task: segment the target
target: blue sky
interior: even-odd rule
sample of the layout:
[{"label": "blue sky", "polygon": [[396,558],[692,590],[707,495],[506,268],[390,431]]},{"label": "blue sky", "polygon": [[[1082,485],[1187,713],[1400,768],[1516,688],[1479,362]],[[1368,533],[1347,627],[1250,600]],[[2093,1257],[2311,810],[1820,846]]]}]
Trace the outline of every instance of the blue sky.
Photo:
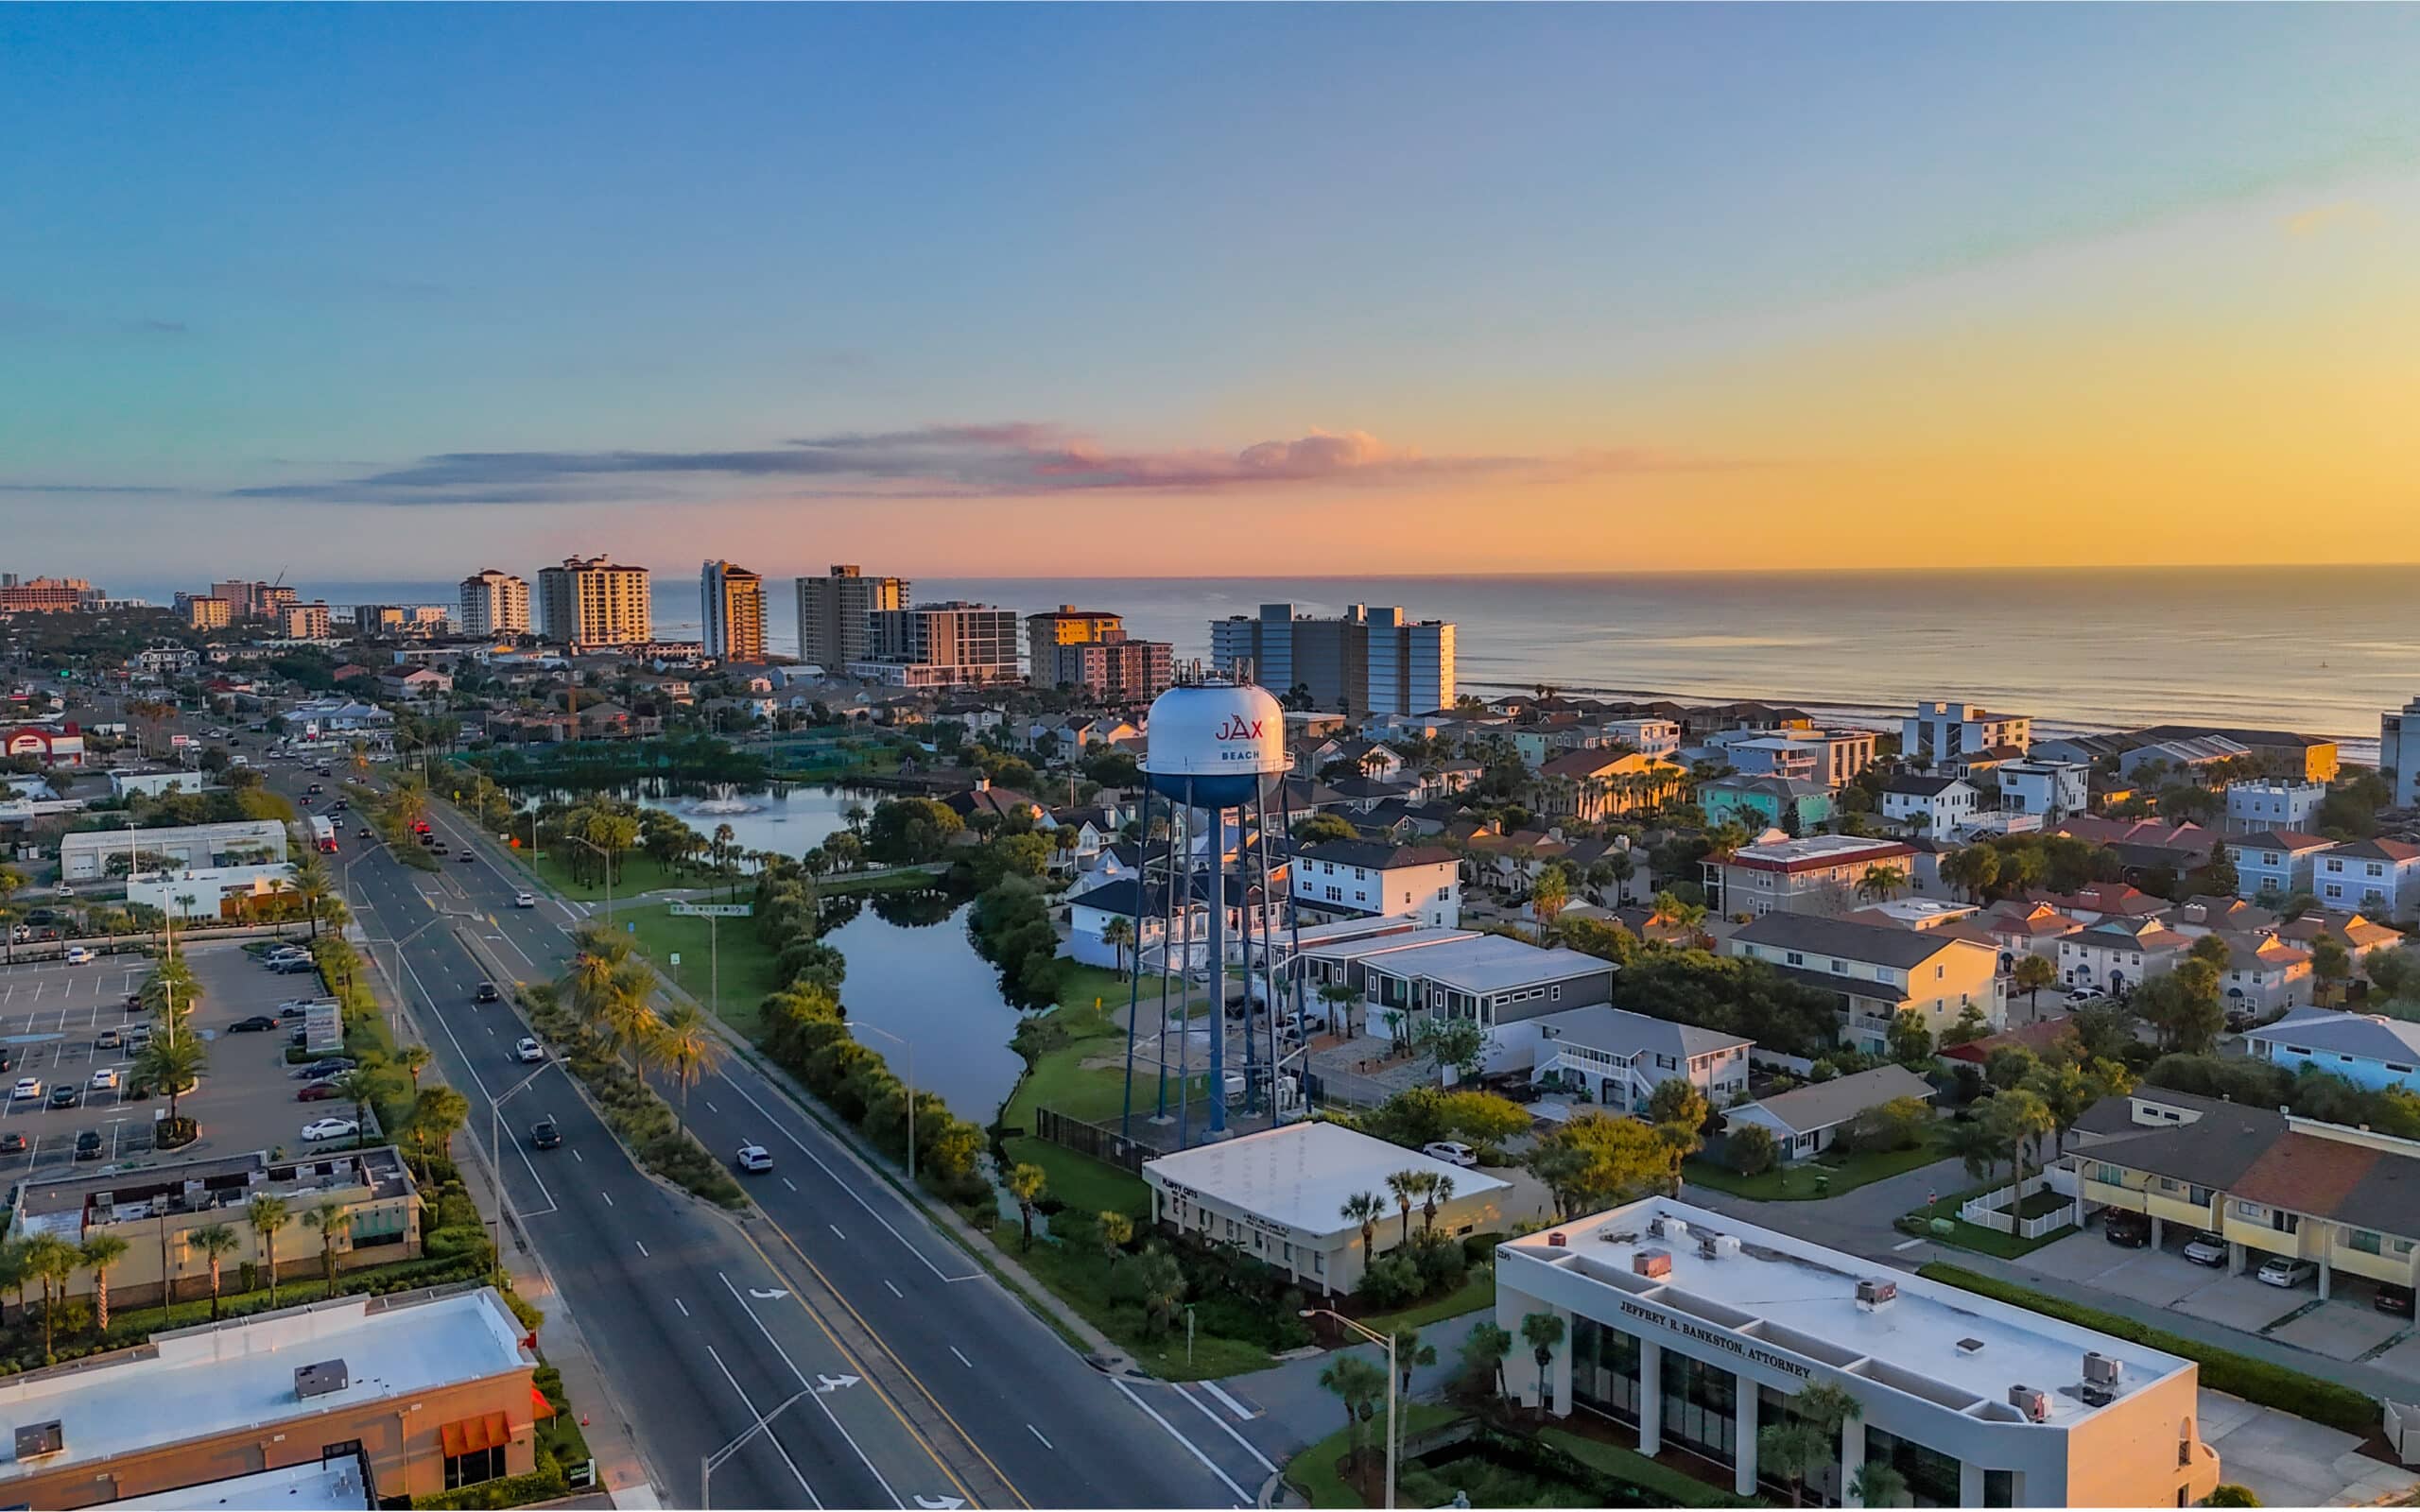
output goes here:
[{"label": "blue sky", "polygon": [[[2040,325],[2043,258],[2108,248],[2106,275],[2050,314],[2114,331],[2177,255],[2158,232],[2240,211],[2260,223],[2340,206],[2376,240],[2404,236],[2419,146],[2420,10],[2398,8],[8,8],[0,17],[0,512],[21,540],[12,569],[145,574],[196,558],[233,569],[254,531],[290,531],[307,567],[336,570],[369,532],[388,543],[380,576],[599,549],[681,565],[710,550],[784,572],[847,550],[915,570],[1229,571],[1251,563],[1190,523],[1205,514],[1299,524],[1331,545],[1361,544],[1407,491],[1447,521],[1475,504],[1514,503],[1589,529],[1608,512],[1701,507],[1703,489],[1749,511],[1810,489],[1784,381],[1812,314],[1851,309],[1862,333],[1955,353],[1979,318]],[[2271,351],[2236,331],[2346,267],[2286,269],[2193,313],[2199,330]],[[863,470],[803,480],[773,454],[796,439],[912,436]],[[1172,550],[1139,558],[1084,526],[1111,503],[1169,518]],[[1547,565],[1431,541],[1386,542],[1387,566]],[[1042,433],[934,463],[930,429],[1014,422]],[[1223,466],[1255,444],[1359,432],[1361,442],[1271,468]],[[1953,467],[1900,432],[1858,442],[1860,465]],[[422,457],[511,455],[451,467],[441,503],[410,478]],[[529,460],[631,452],[658,458],[643,471]],[[969,542],[968,526],[1007,517],[1025,539]],[[1960,318],[1916,300],[1958,280]],[[1693,565],[1681,534],[1646,565]]]}]

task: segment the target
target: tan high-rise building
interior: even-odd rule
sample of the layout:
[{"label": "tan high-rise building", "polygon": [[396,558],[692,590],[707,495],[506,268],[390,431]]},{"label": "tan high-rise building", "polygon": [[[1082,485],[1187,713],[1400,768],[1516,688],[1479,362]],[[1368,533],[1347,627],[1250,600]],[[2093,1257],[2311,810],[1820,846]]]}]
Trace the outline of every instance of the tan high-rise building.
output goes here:
[{"label": "tan high-rise building", "polygon": [[459,586],[459,610],[463,633],[474,636],[521,635],[530,631],[528,582],[517,576],[493,569],[486,569],[462,580]]},{"label": "tan high-rise building", "polygon": [[822,578],[803,576],[796,580],[801,660],[836,673],[868,655],[867,624],[870,613],[906,610],[911,585],[899,577],[866,577],[856,564],[835,564]]},{"label": "tan high-rise building", "polygon": [[233,608],[227,598],[211,595],[192,595],[180,593],[178,597],[178,608],[189,627],[201,630],[227,628],[233,623]]},{"label": "tan high-rise building", "polygon": [[1168,643],[1130,640],[1119,614],[1061,605],[1056,610],[1027,616],[1028,669],[1032,685],[1043,688],[1070,687],[1094,696],[1126,702],[1147,702],[1172,683],[1173,647]]},{"label": "tan high-rise building", "polygon": [[724,559],[705,562],[701,574],[702,646],[706,657],[729,662],[762,662],[765,656],[765,609],[761,576]]},{"label": "tan high-rise building", "polygon": [[289,639],[326,639],[332,634],[332,614],[330,607],[325,602],[283,604],[276,609],[272,617],[281,636]]},{"label": "tan high-rise building", "polygon": [[581,645],[620,645],[652,641],[649,575],[647,568],[618,564],[605,556],[566,558],[561,566],[542,569],[539,577],[539,594],[544,632],[548,638]]}]

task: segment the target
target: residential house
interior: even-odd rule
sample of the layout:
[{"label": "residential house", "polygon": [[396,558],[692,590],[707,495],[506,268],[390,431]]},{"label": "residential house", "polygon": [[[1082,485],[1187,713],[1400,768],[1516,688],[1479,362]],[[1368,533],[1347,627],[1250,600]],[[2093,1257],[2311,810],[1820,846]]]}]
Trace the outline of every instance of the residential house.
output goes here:
[{"label": "residential house", "polygon": [[2330,738],[2280,730],[2186,725],[2160,725],[2136,730],[2117,739],[2137,746],[2185,739],[2214,738],[2239,747],[2265,770],[2307,782],[2329,782],[2337,774],[2340,763],[2338,743]]},{"label": "residential house", "polygon": [[2313,824],[2329,789],[2324,782],[2265,779],[2257,781],[2230,782],[2225,789],[2225,829],[2232,834],[2303,831]]},{"label": "residential house", "polygon": [[1936,1039],[1974,1005],[1995,1028],[2004,1022],[2004,992],[1994,950],[1949,931],[1911,930],[1808,914],[1774,912],[1751,920],[1722,941],[1722,954],[1764,961],[1796,981],[1839,994],[1842,1002],[1841,1040],[1857,1048],[1878,1054],[1888,1050],[1887,1036],[1900,1012],[1913,1010]]},{"label": "residential house", "polygon": [[2046,902],[2010,900],[1961,926],[1969,937],[1986,940],[1998,954],[2001,971],[2011,972],[2023,955],[2038,955],[2056,963],[2058,939],[2083,930],[2085,923]]},{"label": "residential house", "polygon": [[2000,791],[2001,812],[2038,816],[2047,824],[2088,809],[2090,765],[2077,762],[2037,759],[2005,762],[1994,768]]},{"label": "residential house", "polygon": [[1610,816],[1654,808],[1677,794],[1687,780],[1687,769],[1670,761],[1637,753],[1595,749],[1575,751],[1548,760],[1541,766],[1540,810],[1546,815],[1594,823]]},{"label": "residential house", "polygon": [[2216,1233],[2228,1244],[2227,1270],[2238,1275],[2273,1256],[2311,1262],[2317,1268],[2317,1295],[2324,1300],[2339,1296],[2349,1279],[2357,1297],[2385,1285],[2409,1291],[2419,1279],[2420,1209],[2411,1196],[2420,1187],[2420,1143],[2242,1105],[2177,1101],[2158,1111],[2175,1114],[2175,1124],[2082,1147],[2063,1160],[2053,1186],[2073,1192],[2083,1214],[2108,1208],[2146,1214],[2154,1249],[2169,1225]]},{"label": "residential house", "polygon": [[2281,899],[2298,893],[2316,894],[2315,872],[2319,857],[2337,844],[2324,837],[2279,828],[2263,830],[2227,840],[2225,849],[2238,875],[2237,894],[2248,900],[2266,894]]},{"label": "residential house", "polygon": [[2159,819],[2116,819],[2079,814],[2060,821],[2050,832],[2113,850],[2133,881],[2152,870],[2164,868],[2183,874],[2209,861],[2221,842],[2219,834],[2191,822],[2174,823]]},{"label": "residential house", "polygon": [[[1208,965],[1210,880],[1197,873],[1185,910],[1178,912],[1166,879],[1154,876],[1147,886],[1139,874],[1107,875],[1101,881],[1066,900],[1070,930],[1063,953],[1080,963],[1131,970],[1140,958],[1156,971],[1161,960],[1182,955],[1187,970],[1202,970]],[[1244,931],[1249,921],[1255,938],[1274,938],[1283,923],[1284,908],[1264,901],[1257,883],[1229,874],[1221,878],[1223,954],[1231,967],[1244,960]],[[1112,941],[1114,922],[1122,919],[1136,937],[1123,944]],[[1144,910],[1138,928],[1135,912],[1139,901]]]},{"label": "residential house", "polygon": [[1880,810],[1885,817],[1929,834],[1947,836],[1958,834],[1981,808],[1980,792],[1962,778],[1940,776],[1900,775],[1888,780],[1880,790]]},{"label": "residential house", "polygon": [[1347,768],[1349,774],[1381,782],[1393,783],[1401,780],[1405,767],[1403,757],[1389,745],[1359,737],[1340,737],[1323,740],[1313,751],[1315,769],[1324,769],[1332,765]]},{"label": "residential house", "polygon": [[2275,1023],[2252,1030],[2242,1037],[2247,1055],[2297,1073],[2306,1068],[2337,1075],[2373,1091],[2392,1088],[2420,1093],[2420,1023],[2338,1008],[2303,1007]]},{"label": "residential house", "polygon": [[1600,728],[1610,737],[1648,756],[1670,756],[1680,748],[1682,736],[1681,726],[1675,721],[1658,717],[1607,719]]},{"label": "residential house", "polygon": [[1948,767],[1989,747],[2012,747],[2019,758],[2031,743],[2030,716],[1993,713],[1976,705],[1939,699],[1923,705],[1903,721],[1901,759],[1916,765]]},{"label": "residential house", "polygon": [[978,815],[989,814],[1004,821],[1012,816],[1021,816],[1040,826],[1049,817],[1045,806],[1029,795],[1011,789],[995,787],[988,777],[977,775],[969,788],[944,797],[940,800],[965,821],[971,821]]},{"label": "residential house", "polygon": [[1722,756],[1739,774],[1757,777],[1772,777],[1809,782],[1817,781],[1819,752],[1813,746],[1778,736],[1762,734],[1718,745]]},{"label": "residential house", "polygon": [[1712,912],[1722,916],[1757,915],[1775,912],[1840,914],[1853,906],[1859,884],[1876,866],[1910,872],[1916,850],[1903,842],[1870,837],[1823,834],[1780,839],[1762,839],[1725,857],[1710,857],[1702,863],[1703,882]]},{"label": "residential house", "polygon": [[1862,1112],[1904,1097],[1928,1102],[1936,1093],[1930,1083],[1903,1065],[1890,1063],[1824,1082],[1806,1084],[1727,1110],[1728,1126],[1760,1125],[1772,1132],[1780,1158],[1788,1163],[1808,1159],[1830,1146],[1841,1126]]},{"label": "residential house", "polygon": [[2337,846],[2317,856],[2314,876],[2316,893],[2325,907],[2357,910],[2403,919],[2420,910],[2420,846],[2400,840],[2368,839]]},{"label": "residential house", "polygon": [[1562,948],[1542,948],[1513,937],[1424,926],[1406,919],[1401,926],[1329,940],[1304,939],[1301,951],[1305,979],[1314,988],[1339,983],[1356,989],[1354,1013],[1366,1027],[1371,1012],[1473,1020],[1491,1037],[1487,1070],[1527,1069],[1536,1032],[1510,1027],[1566,1008],[1608,1003],[1615,968],[1611,962]]},{"label": "residential house", "polygon": [[1405,917],[1450,929],[1461,921],[1459,859],[1454,851],[1442,846],[1406,846],[1360,840],[1328,840],[1297,851],[1292,861],[1293,898],[1304,918]]},{"label": "residential house", "polygon": [[2027,902],[2050,905],[2089,926],[2111,918],[2136,919],[2163,917],[2172,906],[2168,900],[2145,893],[2130,885],[2121,883],[2095,883],[2083,886],[2071,894],[2061,894],[2045,889],[2033,889],[2027,894]]},{"label": "residential house", "polygon": [[2279,937],[2307,949],[2324,934],[2338,940],[2358,963],[2377,951],[2401,949],[2407,938],[2400,931],[2375,922],[2358,912],[2345,913],[2322,910],[2306,914],[2277,926]]},{"label": "residential house", "polygon": [[2191,945],[2190,937],[2153,919],[2128,919],[2114,916],[2058,940],[2057,963],[2061,981],[2071,988],[2096,988],[2122,997],[2146,979],[2168,971]]},{"label": "residential house", "polygon": [[1599,1005],[1562,1010],[1523,1022],[1523,1028],[1534,1034],[1530,1083],[1536,1088],[1578,1095],[1606,1109],[1645,1114],[1656,1089],[1670,1079],[1687,1082],[1720,1109],[1747,1090],[1752,1041],[1748,1038]]},{"label": "residential house", "polygon": [[450,675],[424,666],[389,668],[377,676],[378,690],[386,696],[418,701],[440,697],[452,690],[455,681]]},{"label": "residential house", "polygon": [[2309,1004],[2314,983],[2310,953],[2281,940],[2273,932],[2230,932],[2220,936],[2228,948],[2228,959],[2221,973],[2222,1000],[2231,1017],[2238,1015],[2262,1016]]}]

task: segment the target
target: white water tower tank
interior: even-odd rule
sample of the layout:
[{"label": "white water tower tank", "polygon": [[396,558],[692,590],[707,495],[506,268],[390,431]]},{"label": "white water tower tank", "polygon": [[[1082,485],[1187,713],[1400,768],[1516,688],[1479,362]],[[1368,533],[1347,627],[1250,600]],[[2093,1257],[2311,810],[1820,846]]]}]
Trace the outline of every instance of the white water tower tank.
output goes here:
[{"label": "white water tower tank", "polygon": [[1149,715],[1147,754],[1141,765],[1152,788],[1168,799],[1204,808],[1233,808],[1256,800],[1288,769],[1282,706],[1265,690],[1250,683],[1209,682],[1171,687],[1153,702]]}]

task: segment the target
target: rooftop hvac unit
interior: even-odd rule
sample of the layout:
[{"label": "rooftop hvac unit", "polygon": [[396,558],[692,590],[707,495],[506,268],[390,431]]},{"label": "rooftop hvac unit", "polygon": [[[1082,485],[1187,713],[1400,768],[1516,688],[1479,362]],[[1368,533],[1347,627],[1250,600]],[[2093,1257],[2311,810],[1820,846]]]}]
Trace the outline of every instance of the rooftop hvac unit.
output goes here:
[{"label": "rooftop hvac unit", "polygon": [[1560,1230],[1550,1231],[1547,1237],[1547,1244],[1549,1247],[1555,1247],[1559,1248],[1567,1246],[1567,1237],[1564,1231]]},{"label": "rooftop hvac unit", "polygon": [[1894,1301],[1898,1293],[1897,1283],[1893,1279],[1869,1278],[1858,1280],[1856,1291],[1856,1300],[1859,1305],[1871,1308],[1879,1308]]},{"label": "rooftop hvac unit", "polygon": [[2083,1380],[2087,1383],[2111,1385],[2118,1383],[2121,1378],[2122,1365],[2118,1359],[2097,1351],[2087,1351],[2083,1357]]},{"label": "rooftop hvac unit", "polygon": [[1979,1338],[1968,1337],[1960,1340],[1956,1347],[1959,1353],[1963,1356],[1970,1356],[1979,1352],[1985,1348],[1985,1341]]},{"label": "rooftop hvac unit", "polygon": [[22,1462],[62,1452],[64,1447],[63,1425],[60,1420],[54,1419],[16,1428],[14,1438],[16,1459]]},{"label": "rooftop hvac unit", "polygon": [[1741,1243],[1737,1236],[1726,1234],[1712,1235],[1708,1240],[1713,1255],[1717,1257],[1735,1256],[1740,1252]]},{"label": "rooftop hvac unit", "polygon": [[1672,1262],[1668,1251],[1658,1248],[1647,1248],[1637,1252],[1634,1259],[1634,1272],[1639,1276],[1653,1280],[1661,1280],[1668,1277],[1671,1271]]},{"label": "rooftop hvac unit", "polygon": [[2050,1396],[2046,1392],[2021,1384],[2011,1386],[2009,1393],[2009,1403],[2020,1410],[2030,1421],[2047,1422],[2050,1415]]},{"label": "rooftop hvac unit", "polygon": [[300,1366],[294,1371],[298,1399],[306,1400],[344,1390],[349,1383],[349,1373],[345,1361],[337,1359]]},{"label": "rooftop hvac unit", "polygon": [[1651,1219],[1649,1226],[1650,1232],[1657,1237],[1675,1240],[1685,1239],[1689,1233],[1689,1224],[1684,1219],[1660,1215]]}]

